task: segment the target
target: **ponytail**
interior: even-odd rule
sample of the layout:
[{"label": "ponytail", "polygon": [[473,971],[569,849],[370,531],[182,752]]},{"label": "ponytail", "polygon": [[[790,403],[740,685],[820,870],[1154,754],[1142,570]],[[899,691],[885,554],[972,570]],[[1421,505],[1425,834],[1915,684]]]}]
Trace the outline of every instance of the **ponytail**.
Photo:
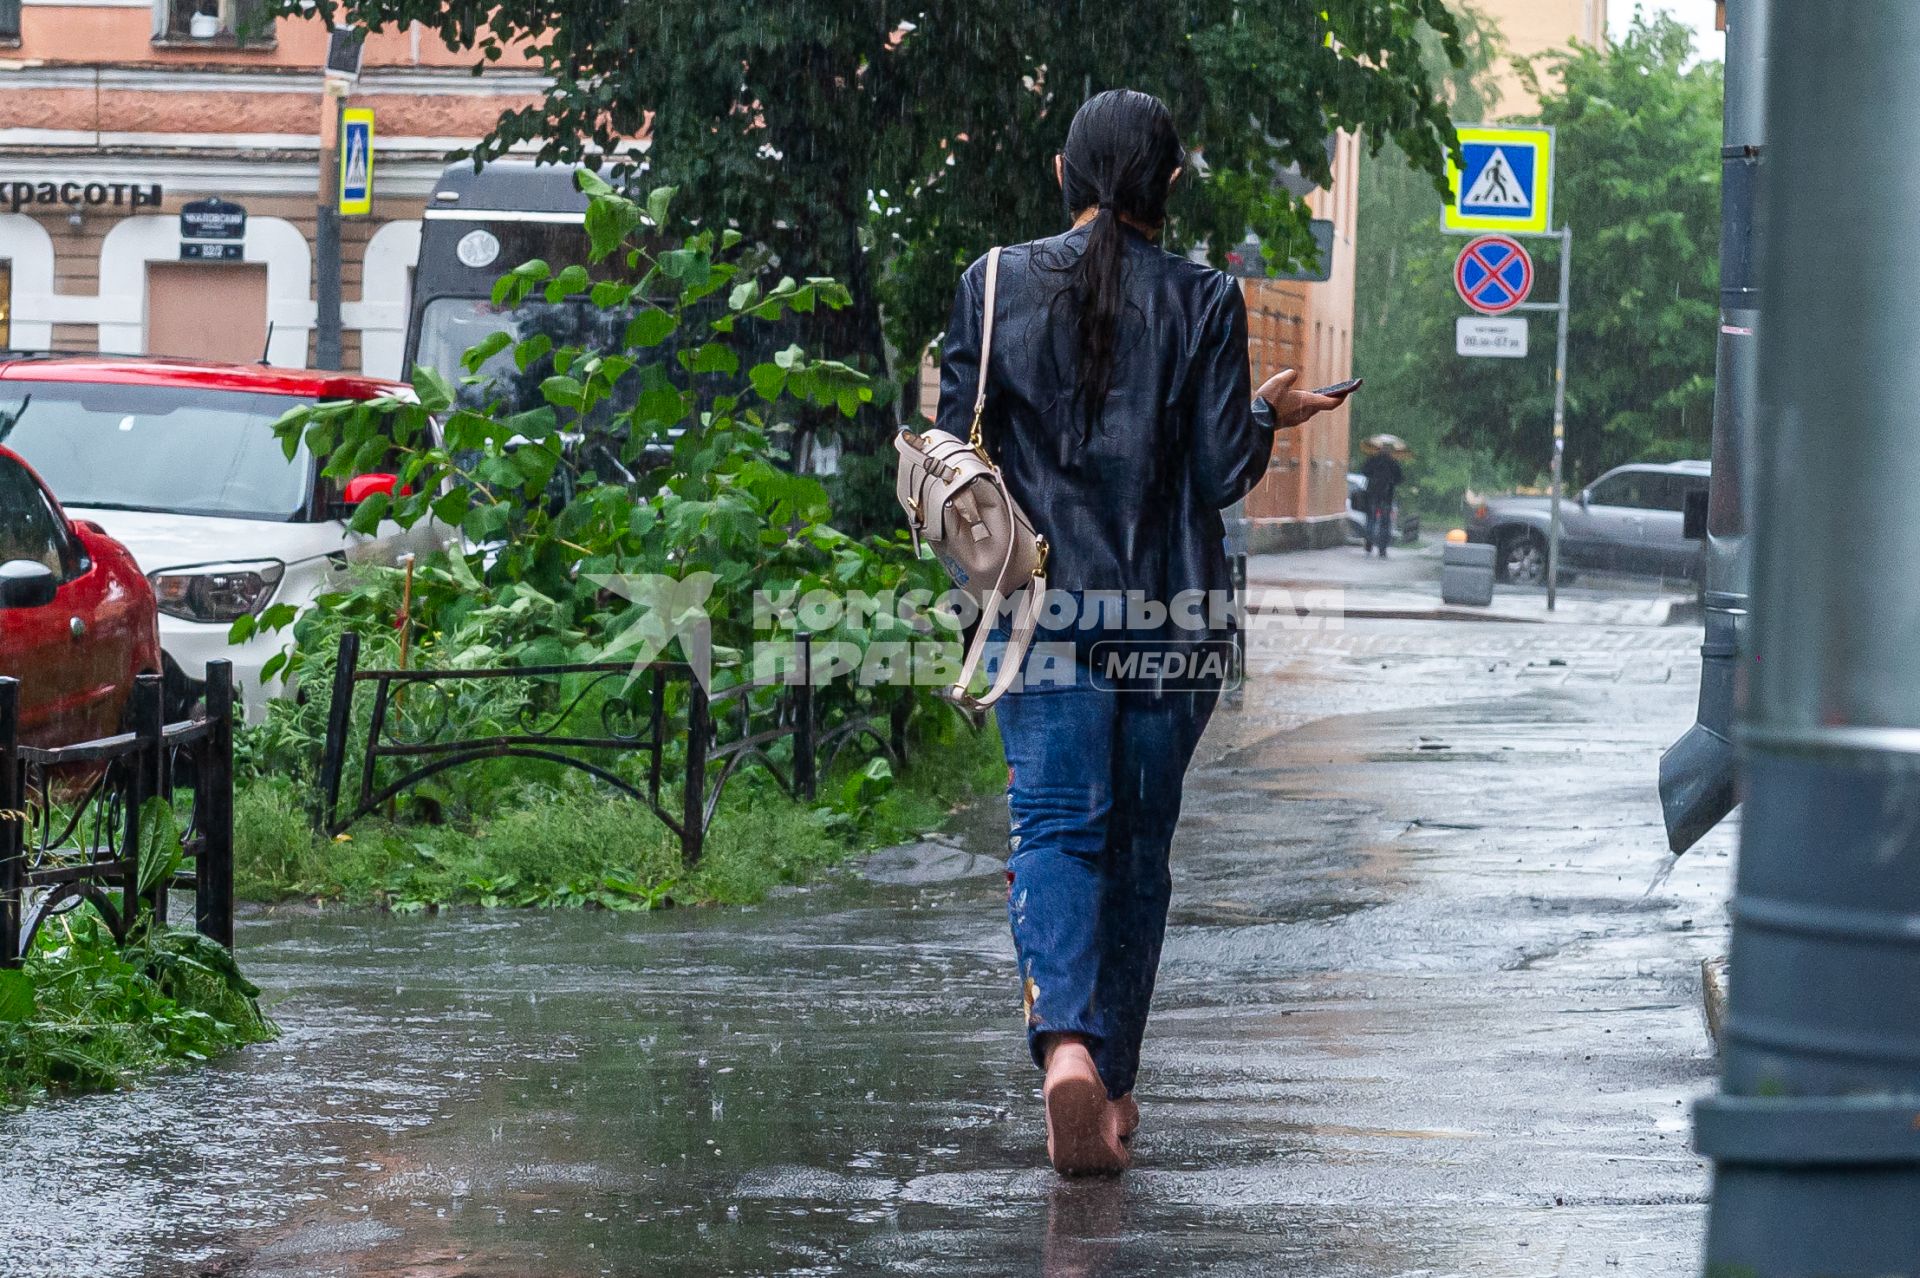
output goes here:
[{"label": "ponytail", "polygon": [[1062,154],[1062,191],[1070,217],[1092,206],[1096,211],[1082,252],[1072,266],[1063,295],[1072,301],[1077,362],[1076,397],[1082,412],[1084,441],[1097,429],[1113,382],[1125,302],[1128,231],[1122,216],[1142,226],[1157,227],[1165,222],[1170,179],[1181,162],[1182,150],[1167,106],[1152,95],[1124,89],[1106,91],[1088,100],[1074,116]]},{"label": "ponytail", "polygon": [[1086,245],[1074,268],[1072,289],[1075,303],[1078,364],[1078,394],[1083,415],[1084,438],[1089,438],[1097,427],[1113,381],[1119,327],[1125,295],[1126,230],[1111,206],[1101,206],[1092,222]]}]

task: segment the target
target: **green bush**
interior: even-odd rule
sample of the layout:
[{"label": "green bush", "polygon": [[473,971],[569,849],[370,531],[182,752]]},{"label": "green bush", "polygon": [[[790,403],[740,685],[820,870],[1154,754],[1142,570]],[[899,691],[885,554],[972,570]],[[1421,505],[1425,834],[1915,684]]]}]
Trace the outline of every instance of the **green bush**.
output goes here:
[{"label": "green bush", "polygon": [[[621,333],[609,349],[567,344],[550,331],[490,337],[467,353],[461,386],[416,369],[411,395],[312,406],[289,413],[276,428],[290,454],[303,440],[335,479],[371,470],[398,471],[403,489],[360,506],[355,527],[434,520],[463,534],[459,544],[403,570],[369,566],[302,615],[282,606],[234,625],[236,641],[266,628],[290,631],[291,644],[275,662],[307,691],[303,702],[278,702],[240,739],[239,882],[244,896],[337,899],[416,909],[448,904],[651,907],[670,901],[746,901],[898,831],[916,832],[945,819],[950,779],[895,770],[862,738],[822,782],[819,810],[791,802],[751,769],[732,780],[697,872],[680,873],[677,843],[645,807],[563,765],[523,758],[482,759],[427,779],[335,841],[301,830],[317,781],[334,663],[344,634],[360,636],[363,669],[398,665],[404,613],[413,668],[485,668],[632,660],[646,649],[692,661],[660,601],[623,594],[635,577],[712,580],[703,610],[711,625],[716,692],[748,679],[753,644],[790,637],[795,621],[765,632],[754,598],[943,591],[945,576],[901,534],[863,540],[841,533],[823,483],[789,468],[783,446],[798,415],[854,414],[874,393],[852,367],[790,347],[768,354],[770,325],[849,300],[834,280],[777,278],[739,232],[673,227],[669,189],[636,203],[582,172],[593,261],[584,266],[526,262],[499,279],[493,301],[502,308],[584,306],[605,321],[569,327],[568,334]],[[393,716],[422,731],[441,718],[464,736],[520,734],[527,720],[598,737],[602,710],[625,690],[583,678],[568,682],[493,679],[407,688],[394,696]],[[883,687],[864,694],[837,680],[814,691],[821,722],[906,709],[917,748],[956,749],[955,713],[924,687]],[[928,638],[924,623],[854,609],[815,637],[855,645]],[[345,760],[348,793],[356,787],[373,698],[356,699]],[[569,440],[612,449],[639,481],[605,482]],[[611,753],[595,761],[643,787],[648,755]],[[683,772],[684,740],[668,741],[660,765],[670,788]],[[667,723],[684,723],[686,683],[669,683]],[[768,752],[789,768],[791,745],[776,741]],[[771,709],[772,691],[754,692],[759,711]]]},{"label": "green bush", "polygon": [[122,948],[90,909],[55,916],[41,929],[22,969],[0,970],[0,1101],[17,1102],[42,1091],[89,1091],[115,1088],[140,1075],[175,1065],[203,1062],[235,1047],[273,1039],[278,1031],[258,1009],[258,989],[244,979],[227,949],[195,932],[142,927],[132,942]]},{"label": "green bush", "polygon": [[999,788],[1005,779],[999,740],[991,725],[977,734],[956,725],[941,733],[927,731],[909,765],[878,792],[865,760],[824,779],[822,793],[840,800],[811,806],[790,799],[762,774],[744,771],[725,790],[697,867],[682,868],[678,841],[645,805],[572,773],[563,785],[506,790],[485,817],[444,825],[370,817],[340,839],[315,835],[299,789],[282,778],[258,777],[244,784],[236,800],[236,890],[244,899],[330,901],[412,911],[446,906],[647,909],[672,904],[750,904],[778,885],[801,882],[851,855],[941,827],[958,805]]},{"label": "green bush", "polygon": [[[903,533],[862,541],[837,530],[827,490],[817,478],[791,470],[784,446],[798,415],[836,412],[850,418],[874,396],[866,377],[849,366],[790,346],[748,365],[784,318],[849,305],[846,288],[829,279],[771,278],[764,258],[737,231],[684,230],[675,238],[669,189],[654,191],[642,206],[583,171],[592,262],[556,268],[541,260],[520,264],[497,281],[492,300],[500,308],[583,305],[606,320],[579,332],[623,331],[610,350],[496,332],[464,355],[469,375],[456,388],[431,369],[415,369],[412,394],[314,405],[290,411],[275,427],[290,455],[303,441],[336,480],[373,470],[399,472],[400,494],[377,494],[354,511],[353,527],[369,534],[385,519],[409,528],[428,518],[463,534],[464,547],[423,559],[406,583],[398,570],[371,569],[302,617],[285,605],[235,623],[234,638],[292,625],[294,643],[268,670],[324,682],[339,630],[350,626],[371,650],[391,653],[403,609],[416,640],[414,665],[471,668],[624,659],[653,644],[672,654],[677,617],[623,593],[622,581],[653,576],[713,582],[702,608],[711,623],[719,688],[741,679],[739,663],[756,640],[755,592],[942,590],[946,583],[936,563],[913,554]],[[914,637],[906,622],[860,617],[818,637],[860,643]],[[613,450],[633,481],[605,482],[573,440]],[[517,376],[497,371],[509,355]]]},{"label": "green bush", "polygon": [[1403,502],[1434,522],[1433,533],[1460,526],[1465,516],[1464,498],[1469,492],[1483,497],[1509,493],[1520,483],[1513,464],[1499,460],[1484,450],[1438,448],[1407,466],[1412,479]]}]

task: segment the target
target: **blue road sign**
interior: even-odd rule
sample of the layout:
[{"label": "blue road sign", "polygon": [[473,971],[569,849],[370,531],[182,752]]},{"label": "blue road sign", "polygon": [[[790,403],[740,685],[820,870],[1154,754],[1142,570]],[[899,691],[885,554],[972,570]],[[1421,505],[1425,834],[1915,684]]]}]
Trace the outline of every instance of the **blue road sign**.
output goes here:
[{"label": "blue road sign", "polygon": [[370,214],[372,206],[374,122],[373,110],[365,108],[348,108],[343,111],[340,144],[339,211],[342,215],[353,216]]},{"label": "blue road sign", "polygon": [[1466,126],[1458,129],[1462,159],[1458,169],[1448,162],[1452,198],[1443,210],[1443,228],[1450,231],[1483,231],[1516,234],[1548,234],[1552,186],[1553,132],[1534,126]]}]

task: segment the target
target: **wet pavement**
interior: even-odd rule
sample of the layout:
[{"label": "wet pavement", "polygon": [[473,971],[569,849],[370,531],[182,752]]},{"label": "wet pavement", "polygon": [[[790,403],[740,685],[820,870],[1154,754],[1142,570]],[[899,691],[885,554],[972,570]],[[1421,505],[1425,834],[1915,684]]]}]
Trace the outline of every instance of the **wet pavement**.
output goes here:
[{"label": "wet pavement", "polygon": [[287,1034],[279,1042],[130,1094],[59,1102],[0,1117],[0,1273],[27,1275],[936,1275],[1679,1275],[1697,1272],[1707,1170],[1688,1148],[1688,1101],[1711,1088],[1714,1067],[1699,1008],[1698,962],[1723,942],[1731,830],[1718,831],[1668,875],[1653,787],[1656,754],[1691,718],[1699,636],[1693,629],[1353,622],[1315,631],[1269,623],[1254,646],[1254,679],[1203,744],[1176,853],[1175,908],[1143,1073],[1137,1169],[1118,1181],[1063,1182],[1044,1169],[1037,1075],[1024,1059],[992,804],[960,831],[754,909],[630,915],[505,912],[419,918],[292,912],[248,917],[239,942]]},{"label": "wet pavement", "polygon": [[1544,587],[1497,582],[1490,605],[1448,605],[1441,596],[1442,543],[1436,538],[1415,546],[1395,547],[1389,557],[1375,558],[1360,546],[1339,546],[1312,551],[1253,555],[1248,560],[1249,604],[1259,610],[1341,611],[1351,617],[1382,619],[1472,620],[1633,628],[1702,623],[1697,588],[1689,581],[1589,572],[1574,573],[1558,590],[1551,610]]}]

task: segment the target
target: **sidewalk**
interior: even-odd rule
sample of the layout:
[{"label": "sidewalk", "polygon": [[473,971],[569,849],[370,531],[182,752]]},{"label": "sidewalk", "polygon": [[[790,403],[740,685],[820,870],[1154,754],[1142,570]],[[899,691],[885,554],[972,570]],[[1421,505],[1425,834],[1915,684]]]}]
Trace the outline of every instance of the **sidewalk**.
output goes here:
[{"label": "sidewalk", "polygon": [[142,1090],[0,1115],[0,1218],[6,1275],[486,1278],[752,1274],[1236,1278],[1537,1278],[1545,1274],[1688,1278],[1698,1273],[1708,1169],[1689,1149],[1689,1102],[1712,1089],[1715,1067],[1700,1011],[1700,959],[1723,948],[1731,829],[1718,829],[1667,876],[1653,760],[1691,718],[1699,636],[1688,629],[1365,621],[1293,631],[1265,618],[1249,640],[1251,682],[1217,714],[1197,760],[1175,853],[1175,900],[1145,1056],[1137,1169],[1117,1181],[1063,1181],[1046,1170],[1037,1075],[1025,1059],[1005,905],[1003,809],[984,804],[965,829],[750,909],[648,914],[460,910],[432,918],[303,911],[247,917],[239,942],[287,1035],[280,1042]]},{"label": "sidewalk", "polygon": [[1634,578],[1581,579],[1557,592],[1557,608],[1547,610],[1545,588],[1496,585],[1494,603],[1485,609],[1444,604],[1440,595],[1441,546],[1434,542],[1420,547],[1394,548],[1386,559],[1370,556],[1357,545],[1311,551],[1249,556],[1249,603],[1256,611],[1322,613],[1335,610],[1350,618],[1469,621],[1616,626],[1661,626],[1690,616],[1693,592]]}]

